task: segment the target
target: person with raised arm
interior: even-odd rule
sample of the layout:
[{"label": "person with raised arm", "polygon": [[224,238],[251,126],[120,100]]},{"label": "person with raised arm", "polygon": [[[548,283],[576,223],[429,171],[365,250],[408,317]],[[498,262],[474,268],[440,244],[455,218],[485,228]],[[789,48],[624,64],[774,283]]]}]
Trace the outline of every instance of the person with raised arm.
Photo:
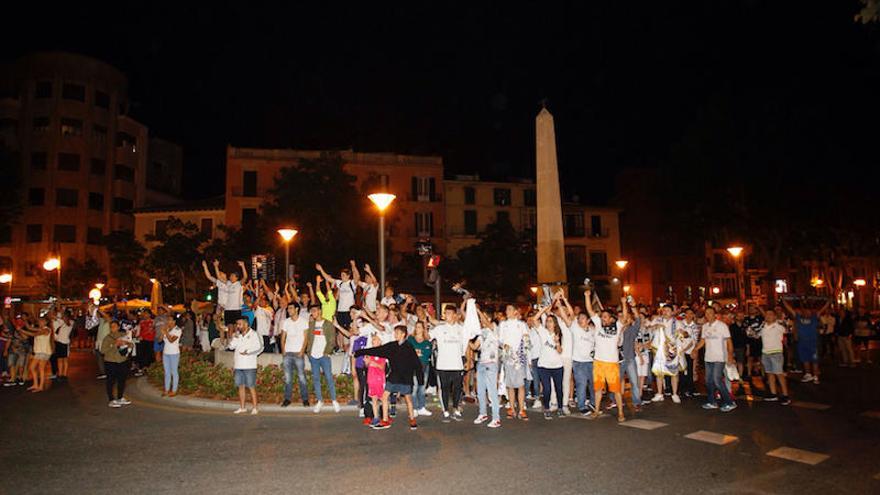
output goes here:
[{"label": "person with raised arm", "polygon": [[213,264],[215,272],[213,276],[208,269],[207,262],[203,260],[202,265],[206,277],[217,287],[218,293],[217,304],[224,308],[224,320],[225,324],[229,325],[233,324],[241,314],[241,310],[243,305],[243,286],[247,281],[247,271],[243,261],[237,262],[242,274],[240,279],[236,272],[229,273],[228,276],[219,269],[219,260],[214,260]]},{"label": "person with raised arm", "polygon": [[803,307],[797,310],[792,307],[787,300],[783,299],[783,306],[792,316],[795,322],[795,338],[797,342],[798,356],[804,366],[804,375],[801,381],[806,383],[811,381],[815,384],[819,384],[819,380],[818,337],[819,317],[825,312],[830,305],[830,299],[817,311],[807,307]]},{"label": "person with raised arm", "polygon": [[[528,326],[520,317],[520,313],[514,305],[508,304],[505,309],[506,319],[499,324],[499,332],[501,352],[501,358],[504,376],[504,384],[507,388],[508,393],[507,397],[508,401],[507,418],[512,419],[517,418],[528,421],[529,417],[526,410],[525,401],[525,384],[527,380],[538,380],[537,376],[532,377],[529,363],[529,352],[531,348],[530,331]],[[514,409],[518,404],[519,412]]]},{"label": "person with raised arm", "polygon": [[[563,418],[566,414],[565,410],[561,405],[563,401],[563,393],[562,380],[563,376],[562,345],[562,334],[559,323],[555,315],[548,314],[559,299],[561,293],[557,293],[550,304],[542,308],[532,318],[535,323],[538,340],[537,345],[542,346],[538,362],[538,372],[542,387],[542,398],[543,415],[546,420],[552,420],[550,405],[551,390],[555,391],[557,406],[557,415]],[[545,314],[546,316],[542,324],[542,318]]]},{"label": "person with raised arm", "polygon": [[360,282],[360,286],[364,294],[363,298],[364,302],[364,306],[370,311],[374,313],[377,309],[377,303],[379,283],[378,279],[372,272],[369,264],[364,264],[364,270],[365,278]]},{"label": "person with raised arm", "polygon": [[[619,365],[620,355],[619,348],[622,341],[623,332],[622,323],[616,320],[613,314],[607,309],[601,309],[598,314],[593,307],[591,290],[587,289],[585,293],[586,309],[595,328],[595,346],[593,370],[593,377],[596,400],[596,412],[589,418],[594,419],[602,416],[601,403],[603,392],[607,389],[608,394],[614,394],[618,412],[617,418],[619,422],[625,421],[623,410],[620,369]],[[629,310],[625,305],[623,308],[624,316],[628,316]]]},{"label": "person with raised arm", "polygon": [[429,331],[430,339],[437,342],[436,366],[443,412],[442,422],[448,423],[451,418],[457,421],[462,421],[462,415],[459,407],[463,382],[463,358],[468,339],[465,338],[463,326],[459,322],[458,313],[453,305],[445,307],[443,321],[433,320],[434,327]]}]

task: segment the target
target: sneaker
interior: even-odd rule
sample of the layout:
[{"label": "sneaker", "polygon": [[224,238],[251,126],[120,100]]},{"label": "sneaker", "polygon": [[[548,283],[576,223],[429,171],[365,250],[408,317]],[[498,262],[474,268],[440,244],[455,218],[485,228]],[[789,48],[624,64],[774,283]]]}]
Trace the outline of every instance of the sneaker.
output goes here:
[{"label": "sneaker", "polygon": [[291,403],[291,401],[286,399],[282,402],[281,407],[288,407]]},{"label": "sneaker", "polygon": [[117,402],[121,405],[125,406],[126,405],[130,405],[131,403],[131,401],[124,397],[122,397],[115,402]]},{"label": "sneaker", "polygon": [[566,406],[562,408],[562,412],[565,416],[569,416],[570,414],[570,410],[568,406]]},{"label": "sneaker", "polygon": [[532,408],[534,410],[539,411],[543,409],[543,407],[540,401],[537,400],[533,403]]},{"label": "sneaker", "polygon": [[2,385],[5,387],[11,387],[16,385],[16,382],[6,382]]},{"label": "sneaker", "polygon": [[665,400],[664,396],[661,394],[655,394],[651,400],[653,402],[661,402]]},{"label": "sneaker", "polygon": [[771,402],[775,402],[779,400],[779,397],[775,395],[770,395],[763,398],[763,401]]},{"label": "sneaker", "polygon": [[449,423],[450,421],[450,414],[448,411],[444,411],[443,414],[443,416],[441,420],[444,423]]},{"label": "sneaker", "polygon": [[120,404],[115,400],[111,400],[110,402],[109,400],[108,406],[112,408],[120,408],[123,406]]},{"label": "sneaker", "polygon": [[701,406],[704,409],[709,410],[713,410],[718,409],[718,408],[717,404],[711,403],[706,403]]},{"label": "sneaker", "polygon": [[361,408],[358,412],[358,418],[364,418],[365,416],[364,410],[362,409]]},{"label": "sneaker", "polygon": [[97,375],[96,378],[98,380],[106,379],[107,377],[107,375],[105,374],[99,374],[101,375]]},{"label": "sneaker", "polygon": [[478,425],[483,423],[490,419],[487,415],[480,415],[472,422],[477,425]]},{"label": "sneaker", "polygon": [[341,407],[339,403],[335,400],[331,402],[335,413],[339,413],[341,411]]},{"label": "sneaker", "polygon": [[461,412],[459,410],[455,410],[452,415],[452,419],[456,421],[462,421],[463,419]]},{"label": "sneaker", "polygon": [[487,427],[490,428],[497,428],[501,426],[501,421],[497,419],[495,420],[493,420],[487,424]]},{"label": "sneaker", "polygon": [[675,394],[672,395],[672,400],[675,404],[679,404],[681,403],[681,399],[679,395]]},{"label": "sneaker", "polygon": [[589,417],[592,413],[593,412],[589,409],[587,408],[579,411],[582,416],[585,417]]},{"label": "sneaker", "polygon": [[737,408],[738,407],[736,403],[732,403],[730,404],[724,405],[720,407],[720,411],[723,412],[730,412]]},{"label": "sneaker", "polygon": [[322,401],[318,401],[315,405],[313,409],[313,413],[316,413],[314,414],[320,413],[323,405]]},{"label": "sneaker", "polygon": [[552,420],[552,415],[549,411],[545,411],[543,414],[544,419],[547,420]]},{"label": "sneaker", "polygon": [[373,420],[370,418],[364,418],[362,422],[363,425],[365,426],[369,426],[372,424]]},{"label": "sneaker", "polygon": [[780,399],[780,404],[784,406],[787,406],[791,404],[791,399],[786,396],[782,396],[781,401]]},{"label": "sneaker", "polygon": [[417,411],[417,413],[419,416],[423,416],[428,417],[432,416],[432,413],[424,407]]},{"label": "sneaker", "polygon": [[375,427],[380,424],[380,419],[377,417],[375,417],[371,419],[369,424],[370,424],[371,427]]},{"label": "sneaker", "polygon": [[557,417],[562,418],[563,418],[568,415],[565,411],[565,408],[561,409],[558,409],[556,413]]},{"label": "sneaker", "polygon": [[813,380],[813,376],[809,373],[807,373],[802,377],[801,382],[804,383],[809,382]]},{"label": "sneaker", "polygon": [[308,400],[302,401],[303,407],[308,408],[310,405]]},{"label": "sneaker", "polygon": [[234,411],[233,414],[237,414],[236,415],[245,413],[248,411],[244,408],[239,407],[239,408]]},{"label": "sneaker", "polygon": [[818,376],[814,376],[813,379],[813,384],[817,384],[816,385],[820,384],[820,381]]},{"label": "sneaker", "polygon": [[255,408],[250,411],[251,416],[252,415],[258,415],[258,410],[259,409]]},{"label": "sneaker", "polygon": [[377,423],[376,423],[372,428],[377,430],[390,428],[391,424],[390,422],[386,421],[381,421]]},{"label": "sneaker", "polygon": [[415,430],[418,428],[417,424],[416,419],[412,418],[409,421],[409,425],[411,430]]}]

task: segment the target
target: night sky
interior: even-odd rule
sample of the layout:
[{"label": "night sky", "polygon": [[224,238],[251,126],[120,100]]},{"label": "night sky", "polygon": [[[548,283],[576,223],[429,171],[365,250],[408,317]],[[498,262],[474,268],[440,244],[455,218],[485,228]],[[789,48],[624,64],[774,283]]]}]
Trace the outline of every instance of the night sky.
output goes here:
[{"label": "night sky", "polygon": [[[714,112],[737,133],[759,121],[758,127],[787,129],[780,167],[787,171],[880,169],[876,144],[880,118],[880,25],[863,26],[852,21],[860,5],[855,1],[806,1],[622,2],[618,0],[578,2],[548,8],[544,2],[448,7],[441,3],[397,9],[374,1],[355,9],[313,10],[293,6],[262,8],[246,2],[196,8],[120,2],[97,8],[78,2],[61,7],[32,2],[33,7],[4,7],[4,18],[18,29],[3,29],[0,56],[5,62],[35,49],[60,49],[92,55],[118,67],[130,77],[133,113],[153,134],[182,144],[185,155],[185,195],[191,199],[223,193],[225,145],[437,154],[445,159],[447,174],[478,173],[487,178],[534,175],[534,118],[544,98],[555,116],[560,165],[565,191],[597,204],[609,200],[614,175],[625,167],[651,167],[674,164],[676,147]],[[732,146],[748,148],[751,140],[742,138]]]}]

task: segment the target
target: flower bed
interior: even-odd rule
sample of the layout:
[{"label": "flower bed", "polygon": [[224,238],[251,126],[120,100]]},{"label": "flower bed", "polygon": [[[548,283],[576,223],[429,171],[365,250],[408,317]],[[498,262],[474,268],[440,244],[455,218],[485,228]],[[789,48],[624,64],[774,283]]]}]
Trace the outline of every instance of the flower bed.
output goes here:
[{"label": "flower bed", "polygon": [[[238,400],[238,390],[234,383],[232,370],[213,363],[212,353],[184,352],[180,355],[179,372],[180,377],[178,393],[219,400]],[[279,403],[283,400],[284,384],[284,374],[282,369],[274,365],[258,367],[257,376],[257,389],[259,401],[269,403]],[[336,375],[335,380],[337,400],[344,404],[354,396],[352,378],[348,375]],[[154,362],[146,371],[150,383],[162,389],[164,385],[164,370],[161,362]],[[299,383],[294,379],[292,399],[294,403],[299,401]],[[322,394],[325,399],[329,399],[329,393],[325,384],[322,380]],[[312,380],[311,373],[307,372],[308,389],[312,391]],[[310,393],[310,400],[314,403],[314,395]]]}]

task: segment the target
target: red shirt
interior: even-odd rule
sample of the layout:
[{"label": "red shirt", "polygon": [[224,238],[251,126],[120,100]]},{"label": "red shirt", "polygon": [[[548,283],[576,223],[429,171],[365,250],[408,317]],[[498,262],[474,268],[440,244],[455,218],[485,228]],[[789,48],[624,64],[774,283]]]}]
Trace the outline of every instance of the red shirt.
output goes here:
[{"label": "red shirt", "polygon": [[155,332],[152,319],[145,319],[140,322],[140,339],[148,341],[155,341]]}]

